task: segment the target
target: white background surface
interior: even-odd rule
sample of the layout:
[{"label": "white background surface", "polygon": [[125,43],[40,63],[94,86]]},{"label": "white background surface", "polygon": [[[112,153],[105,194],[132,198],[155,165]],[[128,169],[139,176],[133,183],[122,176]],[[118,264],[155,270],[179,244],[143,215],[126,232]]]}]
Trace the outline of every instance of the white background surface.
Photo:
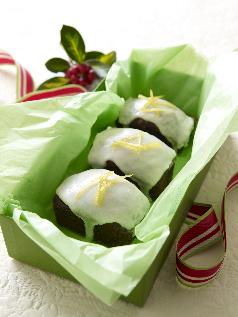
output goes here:
[{"label": "white background surface", "polygon": [[[63,23],[77,27],[84,36],[88,50],[95,49],[107,52],[115,48],[120,58],[126,58],[132,47],[155,47],[189,42],[208,55],[212,56],[238,47],[238,0],[232,0],[179,0],[113,1],[108,0],[74,1],[17,1],[10,0],[0,3],[0,48],[8,51],[28,69],[38,83],[51,76],[43,66],[48,58],[56,56],[64,57],[64,53],[59,44],[59,31]],[[221,275],[210,286],[197,290],[183,290],[175,283],[175,252],[173,248],[144,308],[138,308],[120,301],[113,307],[107,307],[78,285],[30,267],[9,258],[0,234],[0,317],[83,317],[156,316],[208,316],[238,316],[238,264],[237,239],[238,218],[235,214],[235,196],[229,206],[228,228],[230,240],[225,267]],[[238,134],[229,139],[215,160],[211,171],[200,195],[200,200],[218,200],[229,176],[238,169]],[[13,91],[14,85],[9,77],[7,88],[0,76],[0,98],[14,99]],[[215,183],[217,190],[212,192]],[[234,154],[236,159],[231,158]]]}]

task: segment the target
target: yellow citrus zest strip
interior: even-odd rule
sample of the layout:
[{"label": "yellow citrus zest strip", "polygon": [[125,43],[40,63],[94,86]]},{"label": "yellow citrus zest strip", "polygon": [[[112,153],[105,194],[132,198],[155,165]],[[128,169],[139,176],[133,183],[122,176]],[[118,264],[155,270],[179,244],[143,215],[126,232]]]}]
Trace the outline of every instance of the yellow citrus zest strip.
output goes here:
[{"label": "yellow citrus zest strip", "polygon": [[[96,194],[96,205],[98,206],[102,206],[104,202],[106,192],[111,186],[120,182],[121,182],[128,177],[131,177],[132,175],[119,176],[115,174],[115,173],[111,171],[91,181],[88,185],[83,188],[77,193],[75,197],[78,199],[80,199],[83,194],[93,186],[97,184],[98,184],[98,186]],[[118,177],[114,179],[109,179],[110,175],[111,177],[112,175],[116,175]]]},{"label": "yellow citrus zest strip", "polygon": [[105,198],[106,191],[112,186],[121,182],[124,181],[125,178],[130,177],[133,175],[118,176],[114,179],[109,179],[110,176],[115,175],[114,172],[109,172],[104,175],[103,175],[99,178],[98,187],[96,195],[96,205],[98,206],[102,206],[104,202]]},{"label": "yellow citrus zest strip", "polygon": [[147,100],[147,101],[144,105],[141,110],[143,112],[152,112],[158,114],[156,115],[160,115],[160,112],[165,111],[167,110],[159,108],[161,106],[167,106],[173,108],[175,108],[175,106],[169,102],[161,99],[164,96],[154,96],[153,92],[154,91],[150,90],[150,97],[146,97],[142,95],[139,95],[138,98]]},{"label": "yellow citrus zest strip", "polygon": [[[114,141],[112,144],[113,147],[122,147],[136,152],[139,153],[142,151],[144,151],[155,148],[159,148],[160,147],[160,143],[153,143],[141,144],[142,142],[142,138],[144,134],[143,132],[139,132],[137,135],[125,138],[123,138],[120,140]],[[139,142],[137,143],[132,143],[129,141],[134,141],[132,140]]]}]

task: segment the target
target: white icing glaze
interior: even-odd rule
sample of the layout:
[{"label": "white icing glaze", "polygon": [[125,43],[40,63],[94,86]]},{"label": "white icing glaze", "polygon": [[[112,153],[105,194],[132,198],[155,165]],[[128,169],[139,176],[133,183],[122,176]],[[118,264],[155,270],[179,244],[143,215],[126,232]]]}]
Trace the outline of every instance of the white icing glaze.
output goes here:
[{"label": "white icing glaze", "polygon": [[125,228],[129,230],[133,229],[142,219],[148,211],[150,207],[149,201],[147,198],[135,185],[111,172],[113,174],[108,177],[109,181],[117,181],[115,183],[106,189],[104,199],[102,204],[98,204],[96,200],[99,185],[100,177],[104,176],[110,171],[103,169],[92,169],[81,173],[71,176],[64,180],[62,184],[57,188],[56,193],[65,204],[67,204],[73,213],[84,220],[86,229],[86,236],[91,240],[93,236],[93,227],[98,224],[101,225],[107,223],[111,223],[116,222]]},{"label": "white icing glaze", "polygon": [[[88,158],[91,166],[97,168],[105,167],[107,160],[111,160],[126,174],[133,174],[132,178],[141,186],[141,188],[147,192],[157,183],[164,173],[170,166],[177,153],[161,141],[148,133],[136,129],[128,128],[109,128],[96,135],[94,142]],[[159,146],[142,151],[134,151],[134,150],[119,146],[114,146],[115,143],[125,138],[135,137],[135,139],[130,141],[131,144],[138,144],[138,134],[142,134],[141,143],[143,145],[154,144]]]},{"label": "white icing glaze", "polygon": [[149,98],[139,98],[137,99],[128,99],[125,104],[121,111],[119,118],[119,122],[127,127],[130,123],[130,122],[137,118],[141,118],[145,120],[154,123],[158,127],[160,131],[171,143],[175,149],[179,149],[187,145],[192,130],[194,126],[194,120],[190,117],[185,114],[182,110],[163,99],[159,99],[159,105],[158,110],[162,110],[159,114],[155,112],[148,112],[142,111]]}]

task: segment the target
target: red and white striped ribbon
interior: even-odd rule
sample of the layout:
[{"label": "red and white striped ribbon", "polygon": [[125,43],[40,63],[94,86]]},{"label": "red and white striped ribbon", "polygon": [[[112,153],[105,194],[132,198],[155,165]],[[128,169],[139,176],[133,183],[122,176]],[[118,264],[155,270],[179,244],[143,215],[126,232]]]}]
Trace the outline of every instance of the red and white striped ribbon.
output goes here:
[{"label": "red and white striped ribbon", "polygon": [[78,85],[68,85],[52,89],[34,91],[34,85],[32,77],[29,72],[13,59],[11,55],[4,51],[0,51],[0,64],[14,65],[16,67],[17,71],[16,90],[16,94],[17,102],[21,102],[51,98],[61,96],[66,96],[78,94],[86,91],[85,87]]},{"label": "red and white striped ribbon", "polygon": [[0,51],[0,64],[15,65],[17,70],[17,79],[16,83],[17,85],[16,90],[17,94],[16,95],[17,99],[22,97],[27,94],[33,91],[34,87],[34,85],[33,80],[29,72],[13,59],[11,55],[6,52],[2,51]]},{"label": "red and white striped ribbon", "polygon": [[[190,224],[187,230],[182,234],[177,243],[176,252],[176,262],[177,280],[183,285],[191,287],[198,287],[208,283],[217,275],[221,268],[222,268],[225,256],[227,244],[226,237],[225,214],[225,201],[228,193],[232,191],[236,187],[238,187],[238,172],[229,180],[224,193],[221,208],[221,221],[220,225],[213,207],[211,205],[197,204],[195,203],[188,212],[187,219]],[[224,255],[220,261],[213,266],[209,267],[196,267],[189,265],[187,260],[194,254],[216,242],[223,239]]]},{"label": "red and white striped ribbon", "polygon": [[44,90],[40,90],[27,94],[18,100],[18,102],[23,102],[37,100],[49,98],[64,96],[69,96],[88,91],[82,86],[80,85],[75,85],[71,84],[73,85],[68,85],[61,87]]}]

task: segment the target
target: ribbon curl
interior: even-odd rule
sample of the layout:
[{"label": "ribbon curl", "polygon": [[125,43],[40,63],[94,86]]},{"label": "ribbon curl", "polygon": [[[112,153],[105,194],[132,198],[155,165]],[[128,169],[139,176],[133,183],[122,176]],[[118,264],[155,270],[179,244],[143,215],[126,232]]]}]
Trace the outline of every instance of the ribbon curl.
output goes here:
[{"label": "ribbon curl", "polygon": [[11,65],[15,66],[17,70],[16,83],[16,96],[17,102],[23,102],[37,100],[62,96],[68,96],[73,95],[87,91],[83,86],[77,85],[69,85],[57,88],[44,90],[34,91],[34,86],[33,79],[31,75],[27,70],[14,60],[12,56],[8,53],[0,50],[0,65]]},{"label": "ribbon curl", "polygon": [[[176,251],[176,269],[178,282],[189,287],[199,287],[206,284],[216,277],[223,266],[227,247],[225,214],[225,201],[228,194],[233,190],[238,187],[238,173],[236,173],[229,181],[225,189],[221,206],[221,220],[219,224],[214,208],[210,205],[198,204],[196,203],[192,206],[187,215],[187,219],[190,223],[188,229],[184,231],[177,242]],[[192,255],[199,252],[203,248],[207,248],[219,240],[223,241],[224,254],[221,260],[213,266],[207,267],[192,266],[188,263],[187,259],[191,258]]]}]

